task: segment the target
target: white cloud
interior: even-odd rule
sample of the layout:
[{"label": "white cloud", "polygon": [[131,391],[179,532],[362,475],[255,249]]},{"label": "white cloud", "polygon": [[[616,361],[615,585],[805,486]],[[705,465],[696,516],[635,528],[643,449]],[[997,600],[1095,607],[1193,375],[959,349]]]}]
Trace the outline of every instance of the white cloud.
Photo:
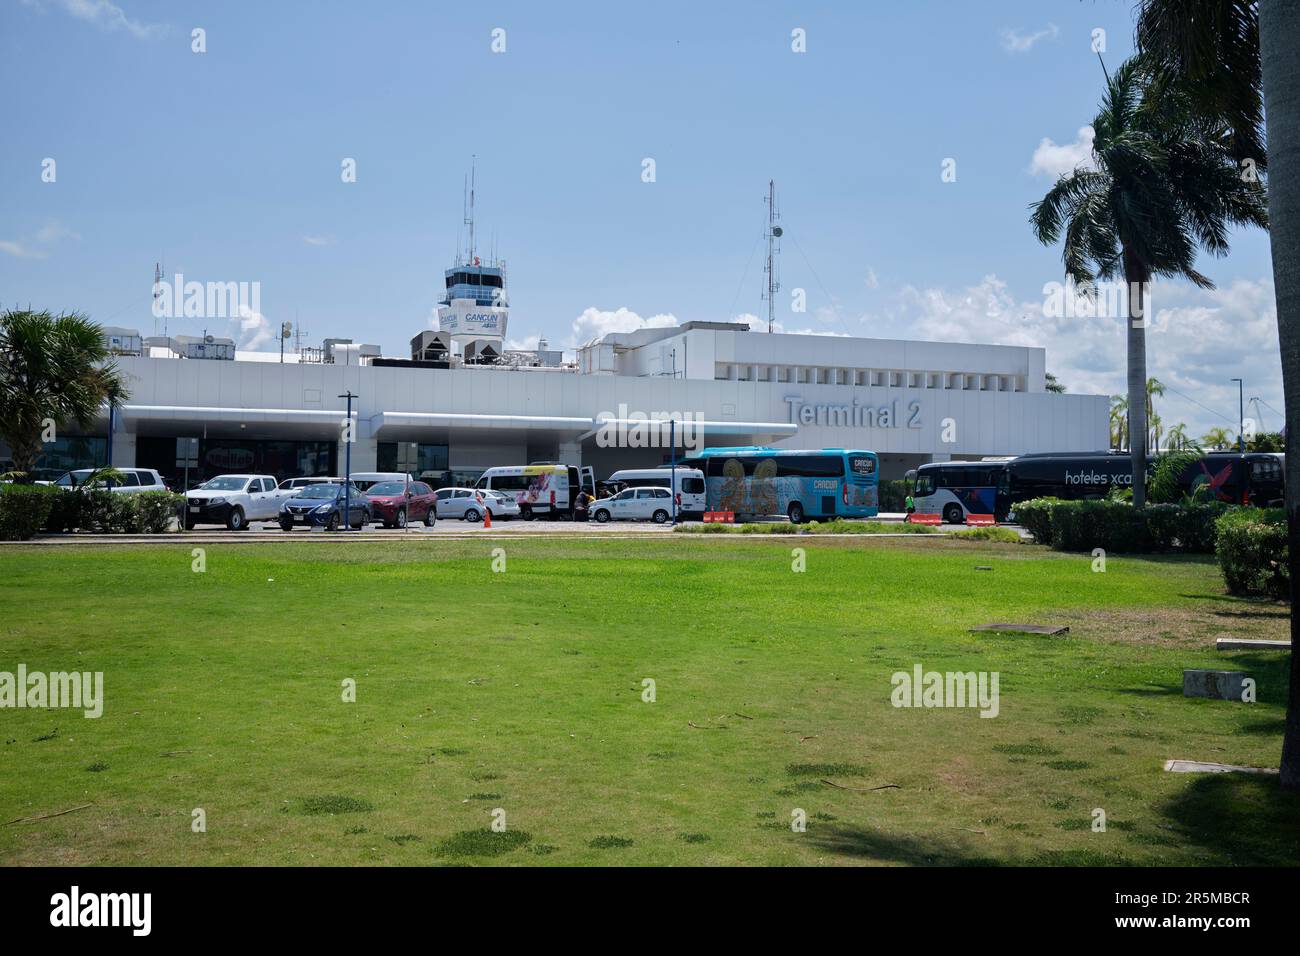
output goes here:
[{"label": "white cloud", "polygon": [[878,277],[873,268],[869,267],[868,266],[866,275],[864,280],[867,288],[871,290],[875,290],[879,288],[880,284]]},{"label": "white cloud", "polygon": [[64,239],[81,240],[79,234],[55,221],[50,221],[29,238],[20,240],[0,240],[0,251],[17,258],[40,259],[48,258],[50,246]]},{"label": "white cloud", "polygon": [[1055,24],[1049,23],[1045,29],[1029,34],[1023,34],[1017,29],[1004,29],[1001,34],[1001,41],[1003,49],[1010,53],[1022,53],[1030,51],[1036,44],[1045,39],[1055,40],[1059,36],[1060,30]]},{"label": "white cloud", "polygon": [[128,17],[122,8],[107,0],[24,0],[25,5],[43,8],[49,5],[57,6],[75,18],[94,25],[106,31],[125,30],[138,38],[147,39],[165,32],[166,27],[162,25],[146,24]]},{"label": "white cloud", "polygon": [[1090,125],[1079,128],[1074,143],[1057,144],[1050,138],[1044,137],[1034,151],[1029,169],[1030,173],[1036,175],[1048,175],[1054,180],[1079,168],[1096,168],[1093,154],[1094,130]]},{"label": "white cloud", "polygon": [[[1273,284],[1269,278],[1254,281],[1238,280],[1216,290],[1199,290],[1185,282],[1156,282],[1151,291],[1152,320],[1146,336],[1148,373],[1170,388],[1155,404],[1166,428],[1185,421],[1189,434],[1196,438],[1215,426],[1236,427],[1237,388],[1230,378],[1242,377],[1247,401],[1256,395],[1275,408],[1282,408],[1280,365]],[[1038,347],[1046,349],[1046,366],[1072,393],[1113,395],[1126,393],[1126,338],[1122,320],[1106,318],[1051,317],[1044,314],[1044,299],[1018,299],[996,275],[989,275],[976,285],[958,289],[905,287],[882,316],[864,317],[863,322],[880,330],[877,334],[925,340]],[[1279,430],[1282,422],[1265,420],[1260,428]],[[1060,276],[1051,276],[1044,283],[1060,281]]]},{"label": "white cloud", "polygon": [[302,238],[304,243],[313,246],[322,247],[332,245],[334,240],[330,237],[326,236],[312,235],[304,235]]},{"label": "white cloud", "polygon": [[275,341],[277,331],[263,314],[254,311],[242,302],[239,306],[239,319],[230,319],[231,324],[238,322],[238,330],[234,335],[239,350],[255,351]]},{"label": "white cloud", "polygon": [[678,324],[676,317],[670,314],[658,314],[645,318],[625,307],[612,311],[600,310],[594,307],[588,307],[572,324],[571,346],[583,345],[608,333],[630,332],[645,328],[670,327]]},{"label": "white cloud", "polygon": [[0,240],[0,252],[18,258],[43,259],[47,257],[46,253],[32,248],[20,241],[6,240]]}]

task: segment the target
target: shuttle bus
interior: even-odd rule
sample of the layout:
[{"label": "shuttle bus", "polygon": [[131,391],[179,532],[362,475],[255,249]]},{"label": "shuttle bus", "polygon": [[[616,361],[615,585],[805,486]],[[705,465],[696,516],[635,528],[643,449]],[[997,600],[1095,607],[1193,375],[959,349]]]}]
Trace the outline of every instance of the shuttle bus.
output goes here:
[{"label": "shuttle bus", "polygon": [[793,524],[809,519],[866,518],[878,515],[878,456],[870,451],[829,448],[817,450],[782,449],[760,446],[708,448],[686,460],[685,466],[702,470],[705,476],[707,507],[709,511],[727,511],[746,516],[786,515]]},{"label": "shuttle bus", "polygon": [[483,472],[474,487],[480,490],[494,490],[513,498],[520,506],[520,516],[526,520],[539,516],[553,517],[572,516],[578,492],[582,487],[594,492],[594,470],[589,467],[580,468],[551,462],[539,462],[523,466],[503,466],[490,468]]},{"label": "shuttle bus", "polygon": [[940,515],[946,524],[963,524],[968,514],[993,515],[998,520],[1004,520],[1007,512],[1004,484],[1008,462],[1004,460],[989,461],[950,461],[923,464],[915,470],[912,490],[915,513]]}]

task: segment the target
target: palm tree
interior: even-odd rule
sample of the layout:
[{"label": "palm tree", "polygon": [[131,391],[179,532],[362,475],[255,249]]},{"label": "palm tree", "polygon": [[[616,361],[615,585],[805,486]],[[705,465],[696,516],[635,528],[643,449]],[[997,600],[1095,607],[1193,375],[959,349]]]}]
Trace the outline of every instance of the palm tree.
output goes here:
[{"label": "palm tree", "polygon": [[1202,444],[1213,450],[1223,450],[1232,446],[1235,441],[1232,430],[1222,427],[1217,427],[1209,430],[1201,439]]},{"label": "palm tree", "polygon": [[1159,451],[1160,423],[1159,416],[1155,414],[1154,403],[1154,397],[1158,396],[1163,397],[1165,393],[1165,386],[1152,376],[1146,382],[1146,414],[1151,430],[1151,445],[1155,451]]},{"label": "palm tree", "polygon": [[[1087,291],[1099,279],[1110,281],[1121,275],[1128,287],[1127,366],[1130,451],[1134,476],[1145,474],[1147,440],[1145,329],[1144,313],[1147,283],[1155,276],[1181,276],[1206,289],[1214,284],[1194,268],[1198,247],[1218,256],[1226,254],[1229,224],[1268,225],[1262,182],[1240,178],[1224,122],[1197,114],[1185,89],[1173,83],[1154,88],[1141,58],[1126,60],[1107,80],[1106,93],[1093,125],[1095,169],[1078,169],[1060,178],[1043,199],[1032,207],[1031,223],[1038,241],[1051,245],[1064,235],[1063,260],[1066,274]],[[1145,502],[1144,482],[1133,482],[1133,504],[1140,508]]]},{"label": "palm tree", "polygon": [[42,439],[49,419],[58,430],[73,421],[83,429],[91,427],[106,402],[116,407],[127,397],[124,382],[105,345],[101,328],[80,314],[51,315],[48,311],[34,312],[27,310],[0,313],[0,435],[10,446],[15,470],[30,474],[42,452]]},{"label": "palm tree", "polygon": [[1112,396],[1112,402],[1110,412],[1110,447],[1115,450],[1126,450],[1128,446],[1128,399],[1122,396]]},{"label": "palm tree", "polygon": [[1045,390],[1050,393],[1057,394],[1065,394],[1068,388],[1062,383],[1061,384],[1053,373],[1045,372]]},{"label": "palm tree", "polygon": [[1187,435],[1187,427],[1185,423],[1180,422],[1169,429],[1166,436],[1168,450],[1174,451],[1199,450],[1198,444]]},{"label": "palm tree", "polygon": [[[1238,159],[1255,159],[1257,167],[1270,169],[1271,247],[1287,423],[1300,420],[1300,279],[1293,265],[1300,260],[1300,71],[1295,52],[1295,38],[1300,35],[1300,1],[1289,0],[1140,0],[1137,33],[1138,47],[1153,56],[1161,69],[1200,93],[1203,107],[1228,118]],[[1280,778],[1283,790],[1300,791],[1300,655],[1291,654],[1288,708],[1283,741]],[[1300,586],[1300,446],[1292,445],[1293,430],[1287,427],[1286,471],[1289,569],[1293,608]],[[1260,132],[1262,115],[1268,116],[1268,139],[1275,161],[1268,165]],[[1293,612],[1291,625],[1292,647],[1300,647],[1300,620]]]}]

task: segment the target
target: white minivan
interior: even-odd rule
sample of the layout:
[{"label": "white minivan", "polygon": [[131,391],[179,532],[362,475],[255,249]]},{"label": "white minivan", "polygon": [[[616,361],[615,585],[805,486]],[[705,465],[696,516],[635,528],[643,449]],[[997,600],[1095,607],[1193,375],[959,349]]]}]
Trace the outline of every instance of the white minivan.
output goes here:
[{"label": "white minivan", "polygon": [[674,470],[670,466],[650,469],[626,469],[615,472],[607,478],[607,483],[619,483],[627,488],[654,487],[669,488],[675,478],[675,484],[671,489],[678,497],[677,506],[679,519],[699,520],[706,509],[706,488],[704,472],[698,469],[679,467]]},{"label": "white minivan", "polygon": [[613,520],[650,520],[657,524],[664,524],[670,520],[672,511],[672,499],[667,487],[641,487],[625,489],[611,498],[597,500],[590,505],[590,517],[599,524]]},{"label": "white minivan", "polygon": [[595,491],[594,470],[590,467],[567,466],[559,463],[537,463],[525,466],[503,466],[488,468],[475,484],[475,490],[499,492],[513,499],[519,506],[521,517],[527,520],[539,515],[552,516],[571,515],[580,488]]}]

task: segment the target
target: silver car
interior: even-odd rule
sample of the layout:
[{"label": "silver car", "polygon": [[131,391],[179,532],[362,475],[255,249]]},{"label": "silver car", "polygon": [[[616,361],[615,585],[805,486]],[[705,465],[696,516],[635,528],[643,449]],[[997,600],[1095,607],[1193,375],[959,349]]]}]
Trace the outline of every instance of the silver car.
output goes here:
[{"label": "silver car", "polygon": [[498,513],[485,498],[484,493],[472,488],[452,487],[439,489],[435,492],[436,500],[435,514],[438,519],[454,518],[476,522],[482,520],[484,512],[490,510],[494,516]]},{"label": "silver car", "polygon": [[493,519],[506,519],[519,518],[521,514],[521,509],[514,497],[500,492],[488,490],[479,491],[483,497]]}]

